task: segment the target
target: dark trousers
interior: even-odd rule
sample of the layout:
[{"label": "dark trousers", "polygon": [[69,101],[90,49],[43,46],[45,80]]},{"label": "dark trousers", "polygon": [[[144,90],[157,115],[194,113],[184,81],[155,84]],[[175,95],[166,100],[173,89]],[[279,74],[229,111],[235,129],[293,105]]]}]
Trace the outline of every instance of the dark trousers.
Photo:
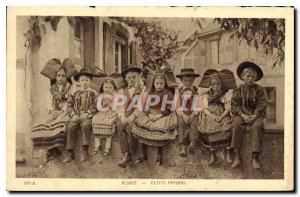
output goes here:
[{"label": "dark trousers", "polygon": [[92,121],[91,119],[87,119],[78,123],[76,122],[70,121],[67,126],[66,145],[66,149],[69,150],[73,150],[75,147],[76,139],[78,135],[78,133],[81,133],[81,146],[88,146],[90,142],[90,138],[92,130]]},{"label": "dark trousers", "polygon": [[116,124],[116,128],[119,135],[120,145],[122,154],[123,153],[127,152],[129,153],[133,153],[134,145],[134,139],[131,132],[132,125],[124,124],[123,125],[119,119],[118,119]]},{"label": "dark trousers", "polygon": [[261,143],[263,128],[263,119],[262,117],[258,117],[250,126],[250,124],[246,124],[243,119],[239,116],[234,116],[233,119],[231,127],[232,135],[231,147],[239,150],[241,149],[243,144],[243,140],[245,133],[250,132],[251,142],[251,151],[254,152],[260,152],[261,150]]},{"label": "dark trousers", "polygon": [[198,133],[197,128],[198,120],[198,116],[194,117],[189,125],[186,124],[181,116],[178,116],[177,125],[178,136],[178,140],[179,144],[187,144],[192,141],[198,141]]}]

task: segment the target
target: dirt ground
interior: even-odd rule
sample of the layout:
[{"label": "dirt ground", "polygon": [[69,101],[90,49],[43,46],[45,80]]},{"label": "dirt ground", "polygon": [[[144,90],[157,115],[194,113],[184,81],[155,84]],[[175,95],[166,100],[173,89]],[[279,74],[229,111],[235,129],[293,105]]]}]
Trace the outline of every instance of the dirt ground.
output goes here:
[{"label": "dirt ground", "polygon": [[[207,149],[199,147],[195,154],[184,158],[178,157],[178,145],[174,144],[169,145],[164,150],[164,162],[162,166],[156,166],[155,161],[156,151],[152,146],[148,150],[149,157],[147,161],[141,164],[137,164],[133,163],[125,168],[118,167],[118,163],[121,156],[119,143],[117,137],[115,137],[110,155],[106,156],[102,154],[91,156],[87,162],[79,162],[79,151],[77,151],[76,160],[69,163],[62,163],[66,153],[64,151],[62,156],[52,161],[47,164],[43,164],[42,160],[45,152],[40,150],[28,151],[25,157],[27,162],[24,164],[17,164],[16,175],[21,178],[29,177],[48,178],[120,178],[124,179],[133,178],[140,178],[149,179],[153,178],[160,179],[183,179],[187,178],[200,179],[283,179],[284,169],[283,133],[278,134],[268,133],[264,133],[263,139],[261,159],[262,168],[259,170],[252,170],[249,157],[244,158],[244,167],[236,169],[229,168],[231,166],[220,159],[214,166],[208,166],[209,153]],[[136,158],[137,152],[133,158]]]}]

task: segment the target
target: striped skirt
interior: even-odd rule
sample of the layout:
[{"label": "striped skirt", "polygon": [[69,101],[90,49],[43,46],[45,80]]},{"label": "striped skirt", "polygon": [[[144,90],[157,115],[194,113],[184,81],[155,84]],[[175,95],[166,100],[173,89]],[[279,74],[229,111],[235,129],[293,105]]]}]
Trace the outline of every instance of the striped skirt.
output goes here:
[{"label": "striped skirt", "polygon": [[67,112],[60,111],[62,112],[60,113],[55,116],[50,115],[43,120],[37,122],[33,128],[31,135],[31,138],[33,143],[33,147],[35,148],[52,149],[50,148],[60,147],[65,145],[66,132],[66,128],[69,121],[69,117],[67,113]]},{"label": "striped skirt", "polygon": [[141,143],[151,146],[163,146],[167,144],[171,141],[175,139],[177,134],[176,132],[177,122],[177,116],[174,114],[170,114],[169,116],[165,116],[155,121],[153,121],[149,120],[149,117],[144,113],[140,113],[133,124],[132,130],[131,131],[134,137]]}]

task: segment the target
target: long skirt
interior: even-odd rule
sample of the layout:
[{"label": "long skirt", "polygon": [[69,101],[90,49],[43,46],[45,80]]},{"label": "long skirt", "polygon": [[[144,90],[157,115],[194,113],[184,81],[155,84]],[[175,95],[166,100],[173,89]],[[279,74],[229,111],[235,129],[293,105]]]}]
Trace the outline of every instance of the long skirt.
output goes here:
[{"label": "long skirt", "polygon": [[118,117],[116,112],[109,111],[111,112],[99,112],[95,115],[93,116],[92,121],[92,128],[94,135],[100,137],[100,136],[107,137],[114,135],[116,130],[116,125],[117,119]]},{"label": "long skirt", "polygon": [[[209,148],[216,146],[222,146],[230,144],[231,136],[231,132],[230,128],[232,119],[230,115],[226,116],[221,122],[216,122],[215,120],[208,116],[203,112],[201,112],[199,116],[198,129],[201,135],[203,145]],[[209,109],[211,113],[217,116],[221,116],[223,114],[224,110],[223,106],[221,105],[210,105]]]},{"label": "long skirt", "polygon": [[140,143],[145,144],[151,146],[164,146],[168,144],[168,143],[176,138],[177,133],[176,129],[177,125],[177,118],[176,114],[173,113],[167,116],[165,116],[155,121],[153,121],[149,120],[148,114],[142,113],[138,115],[138,116],[133,124],[132,130],[131,131],[133,135]]},{"label": "long skirt", "polygon": [[33,128],[31,135],[31,138],[33,143],[33,147],[36,148],[49,149],[57,147],[60,147],[65,145],[66,137],[66,125],[67,125],[69,121],[69,117],[67,113],[68,112],[60,111],[60,113],[54,116],[53,116],[49,114],[48,116],[41,120],[37,122]]}]

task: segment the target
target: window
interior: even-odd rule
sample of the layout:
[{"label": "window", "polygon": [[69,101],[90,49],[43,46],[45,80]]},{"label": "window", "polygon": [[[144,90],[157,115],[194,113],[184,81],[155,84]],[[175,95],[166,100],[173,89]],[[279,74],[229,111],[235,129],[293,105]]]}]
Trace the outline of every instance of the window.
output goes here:
[{"label": "window", "polygon": [[126,43],[124,39],[120,37],[117,36],[116,39],[114,47],[114,61],[115,59],[114,66],[114,72],[116,72],[120,73],[122,69],[126,66],[126,63],[128,56],[126,49]]},{"label": "window", "polygon": [[121,48],[120,43],[116,42],[115,45],[115,63],[114,72],[120,72],[121,58]]},{"label": "window", "polygon": [[121,72],[123,68],[127,65],[129,52],[128,51],[128,38],[129,34],[127,30],[119,24],[112,23],[111,25],[107,24],[108,23],[103,23],[103,65],[104,71],[110,74],[117,72]]},{"label": "window", "polygon": [[211,51],[210,49],[211,55],[211,63],[212,65],[216,65],[219,64],[219,41],[217,40],[212,40],[214,41],[210,41],[210,47]]},{"label": "window", "polygon": [[73,35],[74,39],[73,41],[74,45],[74,59],[75,63],[80,65],[83,66],[84,60],[84,21],[78,18],[77,20],[76,18],[76,23],[74,27],[74,31]]}]

